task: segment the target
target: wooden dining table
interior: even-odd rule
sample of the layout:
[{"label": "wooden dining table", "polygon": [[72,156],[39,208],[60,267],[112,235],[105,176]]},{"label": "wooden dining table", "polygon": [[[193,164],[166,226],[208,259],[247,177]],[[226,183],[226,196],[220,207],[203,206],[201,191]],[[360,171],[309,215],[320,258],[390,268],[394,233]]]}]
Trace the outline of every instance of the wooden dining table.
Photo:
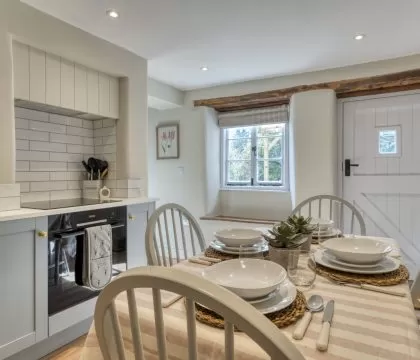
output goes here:
[{"label": "wooden dining table", "polygon": [[[312,321],[303,339],[298,341],[293,339],[292,334],[296,324],[280,329],[296,346],[307,360],[420,360],[420,333],[407,282],[386,288],[406,292],[405,298],[335,284],[318,275],[313,287],[304,293],[307,298],[313,294],[320,294],[325,301],[335,300],[335,310],[331,328],[328,350],[322,353],[316,349],[316,340],[321,329],[323,313],[314,313]],[[163,309],[169,359],[184,360],[188,358],[188,349],[185,302],[181,299]],[[143,336],[143,343],[147,359],[157,359],[156,339],[152,296],[150,289],[136,289],[136,295],[140,326]],[[197,322],[198,359],[217,360],[224,358],[224,331]],[[235,360],[257,360],[269,358],[255,342],[243,333],[237,332],[235,336]],[[115,301],[119,316],[128,360],[134,358],[126,294],[122,292]],[[102,359],[93,324],[91,325],[80,359],[87,360]],[[198,274],[205,266],[184,261],[174,266],[179,269]]]}]

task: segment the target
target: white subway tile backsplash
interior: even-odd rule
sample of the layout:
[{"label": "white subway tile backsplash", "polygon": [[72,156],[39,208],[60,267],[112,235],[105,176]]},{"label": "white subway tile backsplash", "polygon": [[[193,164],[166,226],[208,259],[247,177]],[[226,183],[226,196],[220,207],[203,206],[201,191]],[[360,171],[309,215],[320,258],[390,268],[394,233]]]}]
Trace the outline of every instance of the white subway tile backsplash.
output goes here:
[{"label": "white subway tile backsplash", "polygon": [[52,162],[54,161],[43,162],[31,161],[30,166],[30,170],[33,171],[66,171],[67,169],[67,163],[65,162]]},{"label": "white subway tile backsplash", "polygon": [[49,180],[52,181],[58,181],[67,180],[67,172],[50,172],[50,176]]},{"label": "white subway tile backsplash", "polygon": [[45,142],[31,141],[30,144],[30,150],[40,151],[61,152],[66,152],[66,144],[56,143]]},{"label": "white subway tile backsplash", "polygon": [[116,120],[114,119],[103,119],[102,126],[103,128],[108,127],[114,127],[116,123]]},{"label": "white subway tile backsplash", "polygon": [[95,120],[94,123],[94,129],[98,129],[103,127],[103,120]]},{"label": "white subway tile backsplash", "polygon": [[84,138],[83,139],[83,145],[87,145],[92,146],[94,145],[94,140],[95,139],[86,137]]},{"label": "white subway tile backsplash", "polygon": [[82,196],[82,191],[80,190],[67,190],[63,191],[51,191],[50,194],[50,198],[51,200],[68,199],[81,198]]},{"label": "white subway tile backsplash", "polygon": [[26,181],[24,182],[41,181],[49,181],[49,173],[47,172],[39,172],[31,171],[29,172],[17,172],[16,175],[16,180],[17,182],[21,182]]},{"label": "white subway tile backsplash", "polygon": [[115,135],[116,134],[116,130],[115,127],[106,127],[108,128],[103,128],[95,129],[94,132],[94,137],[105,136]]},{"label": "white subway tile backsplash", "polygon": [[22,193],[29,192],[30,190],[30,183],[28,182],[22,182],[18,183],[20,184],[20,192]]},{"label": "white subway tile backsplash", "polygon": [[19,150],[29,150],[29,141],[27,140],[16,140],[16,149]]},{"label": "white subway tile backsplash", "polygon": [[81,190],[82,188],[82,186],[81,181],[67,181],[67,189],[72,190]]},{"label": "white subway tile backsplash", "polygon": [[16,161],[16,171],[29,171],[29,161]]},{"label": "white subway tile backsplash", "polygon": [[65,116],[54,114],[49,114],[49,121],[52,123],[64,125],[68,124],[67,123],[67,117]]},{"label": "white subway tile backsplash", "polygon": [[112,135],[112,136],[103,137],[102,139],[103,145],[112,145],[116,144],[116,135]]},{"label": "white subway tile backsplash", "polygon": [[49,121],[49,114],[44,112],[29,109],[17,107],[15,107],[15,117],[25,119],[42,121],[47,122]]},{"label": "white subway tile backsplash", "polygon": [[89,129],[93,129],[93,121],[91,120],[83,120],[83,128]]},{"label": "white subway tile backsplash", "polygon": [[29,130],[21,129],[16,129],[16,139],[34,140],[37,141],[49,141],[50,134],[47,132]]},{"label": "white subway tile backsplash", "polygon": [[23,203],[30,202],[45,201],[49,201],[50,199],[50,192],[30,192],[26,193],[22,193],[21,196],[21,202]]},{"label": "white subway tile backsplash", "polygon": [[17,118],[15,120],[15,125],[17,129],[28,129],[29,127],[29,120],[25,119]]},{"label": "white subway tile backsplash", "polygon": [[21,185],[22,202],[28,202],[55,199],[82,197],[82,181],[86,179],[86,172],[82,164],[82,160],[87,161],[89,157],[95,157],[109,161],[110,174],[108,178],[112,185],[116,185],[116,121],[112,119],[88,120],[24,109],[16,107],[16,179]]},{"label": "white subway tile backsplash", "polygon": [[66,135],[60,134],[56,134],[52,133],[51,135],[50,133],[50,141],[53,142],[63,143],[70,144],[79,144],[77,145],[83,144],[83,138],[79,136]]},{"label": "white subway tile backsplash", "polygon": [[97,145],[102,145],[103,141],[103,137],[96,137],[98,138],[92,138],[94,139],[94,143],[95,147]]},{"label": "white subway tile backsplash", "polygon": [[49,152],[39,151],[31,151],[17,150],[16,153],[16,160],[29,160],[48,161],[50,158],[50,154]]},{"label": "white subway tile backsplash", "polygon": [[66,127],[65,125],[50,123],[38,121],[31,120],[29,123],[29,129],[32,130],[43,131],[53,133],[60,133],[65,134],[66,132]]}]

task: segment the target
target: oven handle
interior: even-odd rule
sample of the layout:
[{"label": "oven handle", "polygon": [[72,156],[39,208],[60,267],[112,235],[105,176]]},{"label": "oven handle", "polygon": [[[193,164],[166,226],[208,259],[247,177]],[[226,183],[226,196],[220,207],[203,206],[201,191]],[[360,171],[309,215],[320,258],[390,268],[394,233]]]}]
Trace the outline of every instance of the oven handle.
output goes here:
[{"label": "oven handle", "polygon": [[[80,231],[77,231],[69,233],[59,234],[55,234],[55,237],[59,239],[63,239],[75,236],[84,235],[84,230]],[[121,223],[113,225],[111,225],[112,229],[121,228],[121,227],[125,227],[125,224]]]},{"label": "oven handle", "polygon": [[102,224],[107,222],[107,219],[100,219],[102,220],[97,220],[89,222],[87,222],[76,224],[76,227],[83,227],[93,225]]}]

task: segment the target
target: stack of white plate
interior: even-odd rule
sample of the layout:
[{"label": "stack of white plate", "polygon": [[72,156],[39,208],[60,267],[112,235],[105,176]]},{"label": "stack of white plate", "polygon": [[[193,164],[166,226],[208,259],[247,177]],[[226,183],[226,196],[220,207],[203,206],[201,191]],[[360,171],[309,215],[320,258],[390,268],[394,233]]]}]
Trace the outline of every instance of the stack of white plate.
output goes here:
[{"label": "stack of white plate", "polygon": [[335,237],[341,235],[341,231],[338,229],[334,228],[334,220],[324,219],[312,218],[311,223],[313,225],[317,225],[318,229],[313,232],[312,237],[313,239],[322,240],[323,240]]},{"label": "stack of white plate", "polygon": [[268,251],[268,245],[266,241],[262,239],[262,235],[260,231],[252,229],[240,228],[230,228],[218,231],[214,234],[216,239],[210,243],[210,247],[218,251],[229,254],[235,255],[239,255],[240,251],[251,254],[255,254],[262,251]]},{"label": "stack of white plate", "polygon": [[400,267],[400,261],[388,255],[392,250],[392,246],[387,242],[378,238],[362,236],[354,236],[347,238],[339,238],[329,239],[323,242],[320,249],[316,251],[314,255],[315,261],[321,265],[333,269],[351,273],[366,274],[380,274],[394,271]]},{"label": "stack of white plate", "polygon": [[235,259],[221,262],[203,269],[201,274],[204,278],[228,289],[247,301],[263,314],[271,313],[285,308],[291,304],[296,298],[296,288],[288,279],[286,270],[281,266],[271,261],[256,259],[248,259]]}]

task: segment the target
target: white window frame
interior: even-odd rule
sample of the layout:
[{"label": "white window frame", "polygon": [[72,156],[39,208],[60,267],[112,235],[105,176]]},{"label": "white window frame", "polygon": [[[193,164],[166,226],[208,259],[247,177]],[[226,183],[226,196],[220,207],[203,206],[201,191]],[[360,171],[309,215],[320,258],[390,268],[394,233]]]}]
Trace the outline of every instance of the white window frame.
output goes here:
[{"label": "white window frame", "polygon": [[[256,153],[252,156],[251,163],[251,173],[254,179],[254,186],[247,182],[238,182],[227,184],[228,165],[227,157],[228,145],[227,130],[230,128],[221,128],[221,136],[220,167],[222,190],[252,190],[265,191],[263,190],[272,191],[289,191],[289,124],[284,121],[284,140],[282,144],[283,163],[282,170],[282,178],[283,182],[282,185],[259,185],[257,173],[257,160]],[[256,140],[257,140],[255,127],[260,126],[261,125],[249,125],[254,127],[251,138],[251,146],[256,148]],[[239,185],[241,184],[249,184],[247,185]],[[247,128],[247,125],[243,126]]]}]

